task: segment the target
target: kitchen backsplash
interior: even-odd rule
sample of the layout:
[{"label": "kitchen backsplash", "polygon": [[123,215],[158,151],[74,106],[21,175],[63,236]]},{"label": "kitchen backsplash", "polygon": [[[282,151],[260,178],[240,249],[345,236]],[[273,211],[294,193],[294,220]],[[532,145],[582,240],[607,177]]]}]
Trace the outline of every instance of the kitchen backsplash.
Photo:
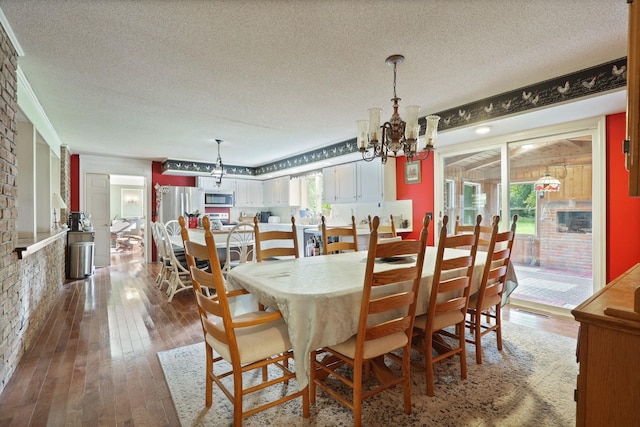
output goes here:
[{"label": "kitchen backsplash", "polygon": [[[388,224],[390,213],[394,216],[397,228],[401,228],[401,220],[408,220],[408,228],[412,230],[412,200],[398,200],[396,201],[387,201],[380,203],[336,204],[332,205],[331,215],[327,218],[328,224],[338,225],[347,224],[350,220],[353,214],[356,219],[356,223],[361,226],[366,226],[368,215],[374,216],[378,215],[381,218],[382,224]],[[290,216],[294,216],[297,224],[314,224],[319,223],[319,218],[300,217],[299,208],[287,207],[266,207],[261,209],[250,210],[246,208],[230,208],[230,213],[231,221],[237,222],[242,214],[246,216],[252,216],[261,211],[269,211],[274,216],[279,216],[282,222],[289,222]]]}]

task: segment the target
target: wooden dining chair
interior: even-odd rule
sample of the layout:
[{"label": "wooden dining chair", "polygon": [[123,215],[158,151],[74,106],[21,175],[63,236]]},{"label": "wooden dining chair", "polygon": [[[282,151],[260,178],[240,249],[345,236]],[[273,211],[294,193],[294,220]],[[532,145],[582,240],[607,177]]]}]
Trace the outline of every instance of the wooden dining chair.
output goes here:
[{"label": "wooden dining chair", "polygon": [[[423,353],[425,358],[427,396],[434,396],[434,381],[433,366],[436,362],[459,354],[460,362],[461,378],[465,379],[467,375],[465,337],[465,322],[470,293],[479,235],[481,216],[477,216],[475,229],[473,233],[466,233],[454,235],[447,235],[447,226],[449,219],[446,214],[442,221],[427,313],[416,317],[414,329],[420,345],[415,347]],[[438,356],[433,355],[434,348],[439,352]]]},{"label": "wooden dining chair", "polygon": [[[498,232],[500,216],[494,217],[491,236],[487,252],[487,257],[479,290],[470,297],[469,305],[467,310],[469,317],[467,321],[467,326],[471,331],[473,339],[467,339],[467,342],[475,344],[476,360],[478,364],[482,364],[482,354],[481,337],[491,332],[496,332],[496,341],[498,350],[502,350],[502,330],[501,313],[502,299],[514,241],[518,216],[514,214],[510,230]],[[482,322],[483,314],[486,321]]]},{"label": "wooden dining chair", "polygon": [[[309,418],[309,403],[308,386],[301,390],[295,385],[288,384],[290,380],[295,378],[295,373],[285,364],[293,355],[286,325],[279,311],[254,311],[233,316],[229,304],[234,299],[249,292],[242,290],[227,291],[221,269],[214,238],[211,232],[209,218],[205,216],[203,220],[206,246],[189,240],[183,242],[191,275],[206,346],[206,374],[205,405],[211,408],[213,401],[213,382],[217,385],[232,403],[234,409],[233,426],[241,426],[244,418],[299,397],[302,397],[303,417]],[[265,394],[260,392],[265,389],[272,389],[274,398],[267,402],[259,400],[252,408],[244,408],[243,399],[252,393]],[[245,384],[242,374],[255,370],[262,370],[261,381],[257,384]],[[206,259],[212,267],[210,271],[201,270],[195,264],[195,259]],[[223,360],[231,364],[231,369],[223,369],[220,364]],[[223,383],[228,376],[233,380],[233,386],[229,387]],[[209,297],[203,289],[208,288],[214,296]],[[214,364],[218,364],[218,372],[214,372]],[[270,365],[278,369],[267,370]],[[254,381],[261,376],[253,375]]]},{"label": "wooden dining chair", "polygon": [[330,226],[326,225],[326,220],[323,214],[321,218],[321,224],[323,252],[324,255],[338,253],[344,251],[358,251],[358,246],[357,229],[355,221],[355,216],[351,216],[351,225],[346,227]]},{"label": "wooden dining chair", "polygon": [[[397,231],[396,231],[394,219],[392,214],[390,214],[390,225],[380,225],[378,231],[378,235],[391,235],[387,237],[393,238],[397,237]],[[372,231],[372,219],[371,215],[368,215],[369,230]]]},{"label": "wooden dining chair", "polygon": [[[485,249],[488,247],[491,236],[492,230],[492,225],[484,225],[480,224],[480,232],[479,237],[478,246]],[[454,234],[474,233],[476,225],[462,225],[460,215],[457,215],[454,230]],[[493,215],[492,220],[497,216]]]},{"label": "wooden dining chair", "polygon": [[[369,243],[357,334],[342,343],[311,352],[311,365],[310,392],[311,402],[315,402],[317,385],[353,411],[355,427],[362,425],[362,404],[365,398],[402,384],[405,414],[411,414],[411,383],[410,362],[412,331],[416,309],[416,303],[421,280],[430,219],[425,216],[419,240],[404,240],[386,243],[378,243],[379,218],[375,216]],[[366,388],[362,381],[371,371],[379,382]],[[385,358],[400,364],[400,376],[396,375],[385,363]],[[350,393],[345,394],[340,391],[341,386],[338,381],[352,389]],[[380,262],[395,257],[402,258],[397,264]],[[366,424],[377,425],[380,420],[369,420]],[[390,355],[391,351],[400,350],[400,355]],[[346,375],[345,365],[349,367],[351,374]]]},{"label": "wooden dining chair", "polygon": [[292,257],[299,258],[297,234],[295,222],[295,218],[291,216],[291,231],[280,230],[260,231],[259,226],[258,217],[254,217],[255,254],[256,261],[261,262],[266,260]]}]

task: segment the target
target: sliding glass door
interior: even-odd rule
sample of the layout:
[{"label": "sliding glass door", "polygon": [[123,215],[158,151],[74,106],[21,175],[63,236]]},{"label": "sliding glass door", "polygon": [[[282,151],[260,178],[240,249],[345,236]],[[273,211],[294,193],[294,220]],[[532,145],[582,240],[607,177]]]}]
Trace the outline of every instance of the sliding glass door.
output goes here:
[{"label": "sliding glass door", "polygon": [[[594,275],[601,276],[604,270],[604,263],[601,257],[604,231],[599,228],[604,222],[604,203],[595,204],[593,200],[602,200],[601,188],[594,178],[594,146],[599,150],[599,134],[597,128],[514,141],[507,138],[480,149],[441,152],[441,192],[437,192],[442,208],[439,212],[450,217],[450,233],[457,216],[465,224],[473,224],[478,213],[482,215],[484,224],[489,224],[493,215],[501,215],[501,230],[508,228],[514,214],[518,215],[517,231],[512,258],[519,284],[511,296],[511,301],[517,304],[567,312],[591,296],[594,290]],[[600,171],[601,165],[597,164],[595,169]]]},{"label": "sliding glass door", "polygon": [[561,308],[572,309],[593,294],[593,232],[592,215],[593,205],[592,182],[592,135],[586,134],[562,138],[553,138],[509,145],[510,174],[509,179],[509,197],[510,215],[515,213],[519,215],[517,239],[512,257],[519,279],[519,287],[512,293],[512,298]]}]

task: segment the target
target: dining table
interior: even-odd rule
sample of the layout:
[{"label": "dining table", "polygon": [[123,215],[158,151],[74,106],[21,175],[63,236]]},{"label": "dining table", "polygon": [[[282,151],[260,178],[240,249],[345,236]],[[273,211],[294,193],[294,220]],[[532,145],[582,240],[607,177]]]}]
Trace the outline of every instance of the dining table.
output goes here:
[{"label": "dining table", "polygon": [[[227,289],[232,290],[241,288],[248,291],[264,306],[279,309],[286,323],[294,355],[297,382],[300,390],[308,385],[310,373],[310,354],[312,350],[341,343],[357,333],[367,257],[367,250],[320,256],[247,263],[234,267],[227,274]],[[437,251],[437,247],[427,246],[425,255],[416,311],[416,315],[425,314],[428,309]],[[471,290],[472,294],[479,288],[486,259],[486,252],[477,251]],[[444,255],[445,259],[469,254],[467,250],[447,248]],[[376,270],[398,267],[393,264],[403,260],[377,263]],[[514,271],[510,268],[509,279],[517,283]],[[410,287],[410,283],[401,283],[396,286]]]}]

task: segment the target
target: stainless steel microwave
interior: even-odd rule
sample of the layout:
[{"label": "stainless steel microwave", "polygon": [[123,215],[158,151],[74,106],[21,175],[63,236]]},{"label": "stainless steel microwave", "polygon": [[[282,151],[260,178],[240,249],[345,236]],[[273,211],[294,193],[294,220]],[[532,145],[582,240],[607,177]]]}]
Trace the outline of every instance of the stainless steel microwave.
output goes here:
[{"label": "stainless steel microwave", "polygon": [[234,207],[234,196],[233,191],[219,190],[214,191],[205,191],[204,196],[204,203],[205,207]]}]

